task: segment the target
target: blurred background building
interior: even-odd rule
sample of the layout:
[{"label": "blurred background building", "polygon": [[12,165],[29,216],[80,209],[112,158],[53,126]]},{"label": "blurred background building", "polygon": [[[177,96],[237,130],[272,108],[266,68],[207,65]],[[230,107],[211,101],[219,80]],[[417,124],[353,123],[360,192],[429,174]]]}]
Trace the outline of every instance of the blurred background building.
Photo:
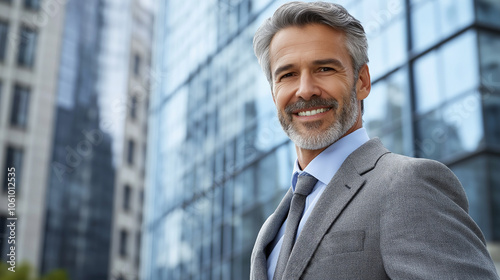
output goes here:
[{"label": "blurred background building", "polygon": [[[16,170],[16,213],[18,217],[16,237],[18,259],[26,260],[34,266],[39,268],[44,239],[43,230],[45,226],[46,194],[48,189],[49,171],[52,155],[54,123],[56,116],[57,89],[60,64],[59,65],[64,24],[64,10],[58,5],[54,5],[51,16],[41,13],[40,1],[0,1],[0,175],[2,186],[0,197],[0,222],[2,237],[6,236],[7,200],[7,168],[13,166]],[[7,240],[2,238],[0,244],[1,253],[0,258],[6,260]]]},{"label": "blurred background building", "polygon": [[[129,43],[123,51],[129,55],[128,64],[123,65],[128,71],[126,79],[126,97],[124,123],[122,134],[122,155],[116,171],[114,217],[110,263],[110,279],[123,280],[134,280],[139,279],[141,236],[141,229],[143,218],[144,184],[146,171],[145,161],[147,145],[147,129],[150,79],[153,19],[153,12],[142,6],[140,1],[134,0],[125,6],[123,0],[109,1],[109,11],[116,17],[124,18],[124,23],[129,25],[129,31],[125,34]],[[123,40],[115,40],[115,36],[109,36],[110,44],[114,44],[118,49]],[[110,72],[117,68],[116,63],[123,63],[118,56],[110,66]],[[124,29],[124,25],[116,24],[114,27],[117,33]],[[104,57],[111,58],[117,49],[109,49],[109,55],[105,54]],[[117,83],[109,83],[109,91],[113,90]]]},{"label": "blurred background building", "polygon": [[[151,94],[147,189],[142,275],[143,279],[248,279],[250,254],[258,230],[267,216],[271,214],[289,186],[295,154],[293,145],[283,133],[276,117],[269,86],[253,54],[252,38],[257,27],[285,0],[252,0],[170,1],[158,1],[155,44],[154,69],[159,76]],[[499,264],[500,220],[500,124],[500,16],[500,2],[496,0],[344,0],[339,2],[365,25],[369,42],[370,65],[373,89],[365,104],[364,124],[371,137],[378,136],[393,152],[414,156],[436,159],[448,165],[462,181],[470,202],[470,213],[485,234],[490,252]]]},{"label": "blurred background building", "polygon": [[[72,279],[248,279],[250,254],[258,230],[289,188],[295,148],[282,131],[277,119],[268,84],[253,53],[252,38],[257,27],[285,0],[161,0],[0,0],[0,257],[3,262],[7,257],[7,167],[16,167],[17,263],[29,262],[39,275],[60,267],[65,269]],[[364,124],[372,138],[378,136],[393,152],[441,160],[454,171],[462,182],[469,198],[470,212],[486,236],[489,249],[496,262],[500,263],[500,81],[500,2],[496,0],[336,0],[362,21],[368,35],[372,91],[365,103]]]},{"label": "blurred background building", "polygon": [[152,39],[153,16],[150,6],[139,0],[118,1],[114,0],[1,0],[0,5],[0,174],[3,189],[0,193],[0,260],[5,261],[7,257],[7,168],[14,166],[16,170],[16,260],[18,265],[27,261],[33,268],[37,275],[61,268],[67,271],[70,279],[138,279],[140,235],[142,220],[142,192],[144,185],[149,65]]}]

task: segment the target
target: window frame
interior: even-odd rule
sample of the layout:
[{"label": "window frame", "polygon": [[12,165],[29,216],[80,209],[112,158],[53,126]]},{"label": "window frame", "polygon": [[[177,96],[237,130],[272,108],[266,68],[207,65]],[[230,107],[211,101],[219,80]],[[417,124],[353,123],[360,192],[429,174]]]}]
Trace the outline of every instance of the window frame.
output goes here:
[{"label": "window frame", "polygon": [[126,258],[128,255],[127,245],[128,241],[128,231],[125,229],[121,229],[119,233],[119,253],[120,257]]},{"label": "window frame", "polygon": [[[6,58],[7,58],[9,33],[9,29],[10,25],[8,21],[2,20],[0,20],[0,26],[2,25],[5,27],[5,31],[2,35],[0,32],[0,62],[5,62]],[[4,38],[1,37],[4,36]],[[1,27],[0,29],[1,31]]]},{"label": "window frame", "polygon": [[[28,68],[33,68],[35,64],[37,47],[38,33],[38,29],[34,28],[24,25],[23,24],[20,28],[16,62],[18,66]],[[29,34],[33,34],[32,40],[28,38]]]},{"label": "window frame", "polygon": [[130,185],[126,184],[124,187],[123,192],[123,200],[122,209],[127,212],[131,210],[131,204],[132,198],[131,200],[132,194],[132,189]]},{"label": "window frame", "polygon": [[30,105],[31,87],[16,83],[13,87],[13,91],[11,103],[11,107],[9,122],[10,127],[20,128],[23,129],[28,126]]},{"label": "window frame", "polygon": [[39,0],[24,0],[23,2],[23,6],[24,8],[29,10],[36,11],[40,10],[41,6],[41,1]]}]

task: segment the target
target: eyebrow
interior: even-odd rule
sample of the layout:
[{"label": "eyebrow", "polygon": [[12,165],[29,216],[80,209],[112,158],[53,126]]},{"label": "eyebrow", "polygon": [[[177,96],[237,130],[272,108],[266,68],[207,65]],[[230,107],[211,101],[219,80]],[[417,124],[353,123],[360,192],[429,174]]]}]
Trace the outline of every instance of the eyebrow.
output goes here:
[{"label": "eyebrow", "polygon": [[287,64],[282,66],[281,66],[276,69],[274,73],[274,77],[277,77],[279,73],[286,71],[290,69],[295,65],[291,64]]},{"label": "eyebrow", "polygon": [[318,65],[324,65],[331,64],[339,68],[344,68],[344,66],[340,60],[332,58],[328,58],[326,59],[314,60],[312,64],[317,66]]},{"label": "eyebrow", "polygon": [[[331,58],[326,58],[328,59],[323,59],[315,60],[311,63],[316,66],[323,65],[328,65],[330,64],[342,69],[345,68],[341,61],[337,59]],[[279,73],[286,71],[294,67],[294,64],[287,64],[277,68],[274,73],[274,77],[278,76]]]}]

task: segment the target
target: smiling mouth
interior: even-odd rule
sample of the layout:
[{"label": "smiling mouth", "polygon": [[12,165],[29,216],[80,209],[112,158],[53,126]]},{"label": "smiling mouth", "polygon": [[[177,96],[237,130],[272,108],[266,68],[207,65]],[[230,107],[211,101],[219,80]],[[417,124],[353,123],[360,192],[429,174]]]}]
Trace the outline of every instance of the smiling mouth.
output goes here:
[{"label": "smiling mouth", "polygon": [[319,108],[321,109],[317,109],[306,111],[302,111],[297,113],[298,116],[313,116],[317,114],[323,113],[328,111],[332,109],[330,108]]}]

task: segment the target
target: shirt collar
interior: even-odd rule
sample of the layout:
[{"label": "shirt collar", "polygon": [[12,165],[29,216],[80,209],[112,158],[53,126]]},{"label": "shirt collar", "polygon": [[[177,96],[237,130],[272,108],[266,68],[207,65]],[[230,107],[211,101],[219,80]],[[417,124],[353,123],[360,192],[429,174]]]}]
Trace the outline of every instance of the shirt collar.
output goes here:
[{"label": "shirt collar", "polygon": [[298,176],[307,173],[313,176],[326,186],[329,183],[347,157],[354,151],[369,140],[366,130],[362,127],[338,140],[323,151],[308,164],[305,170],[301,171],[299,167],[298,160],[295,161],[292,178],[292,187],[295,191],[295,186]]}]

